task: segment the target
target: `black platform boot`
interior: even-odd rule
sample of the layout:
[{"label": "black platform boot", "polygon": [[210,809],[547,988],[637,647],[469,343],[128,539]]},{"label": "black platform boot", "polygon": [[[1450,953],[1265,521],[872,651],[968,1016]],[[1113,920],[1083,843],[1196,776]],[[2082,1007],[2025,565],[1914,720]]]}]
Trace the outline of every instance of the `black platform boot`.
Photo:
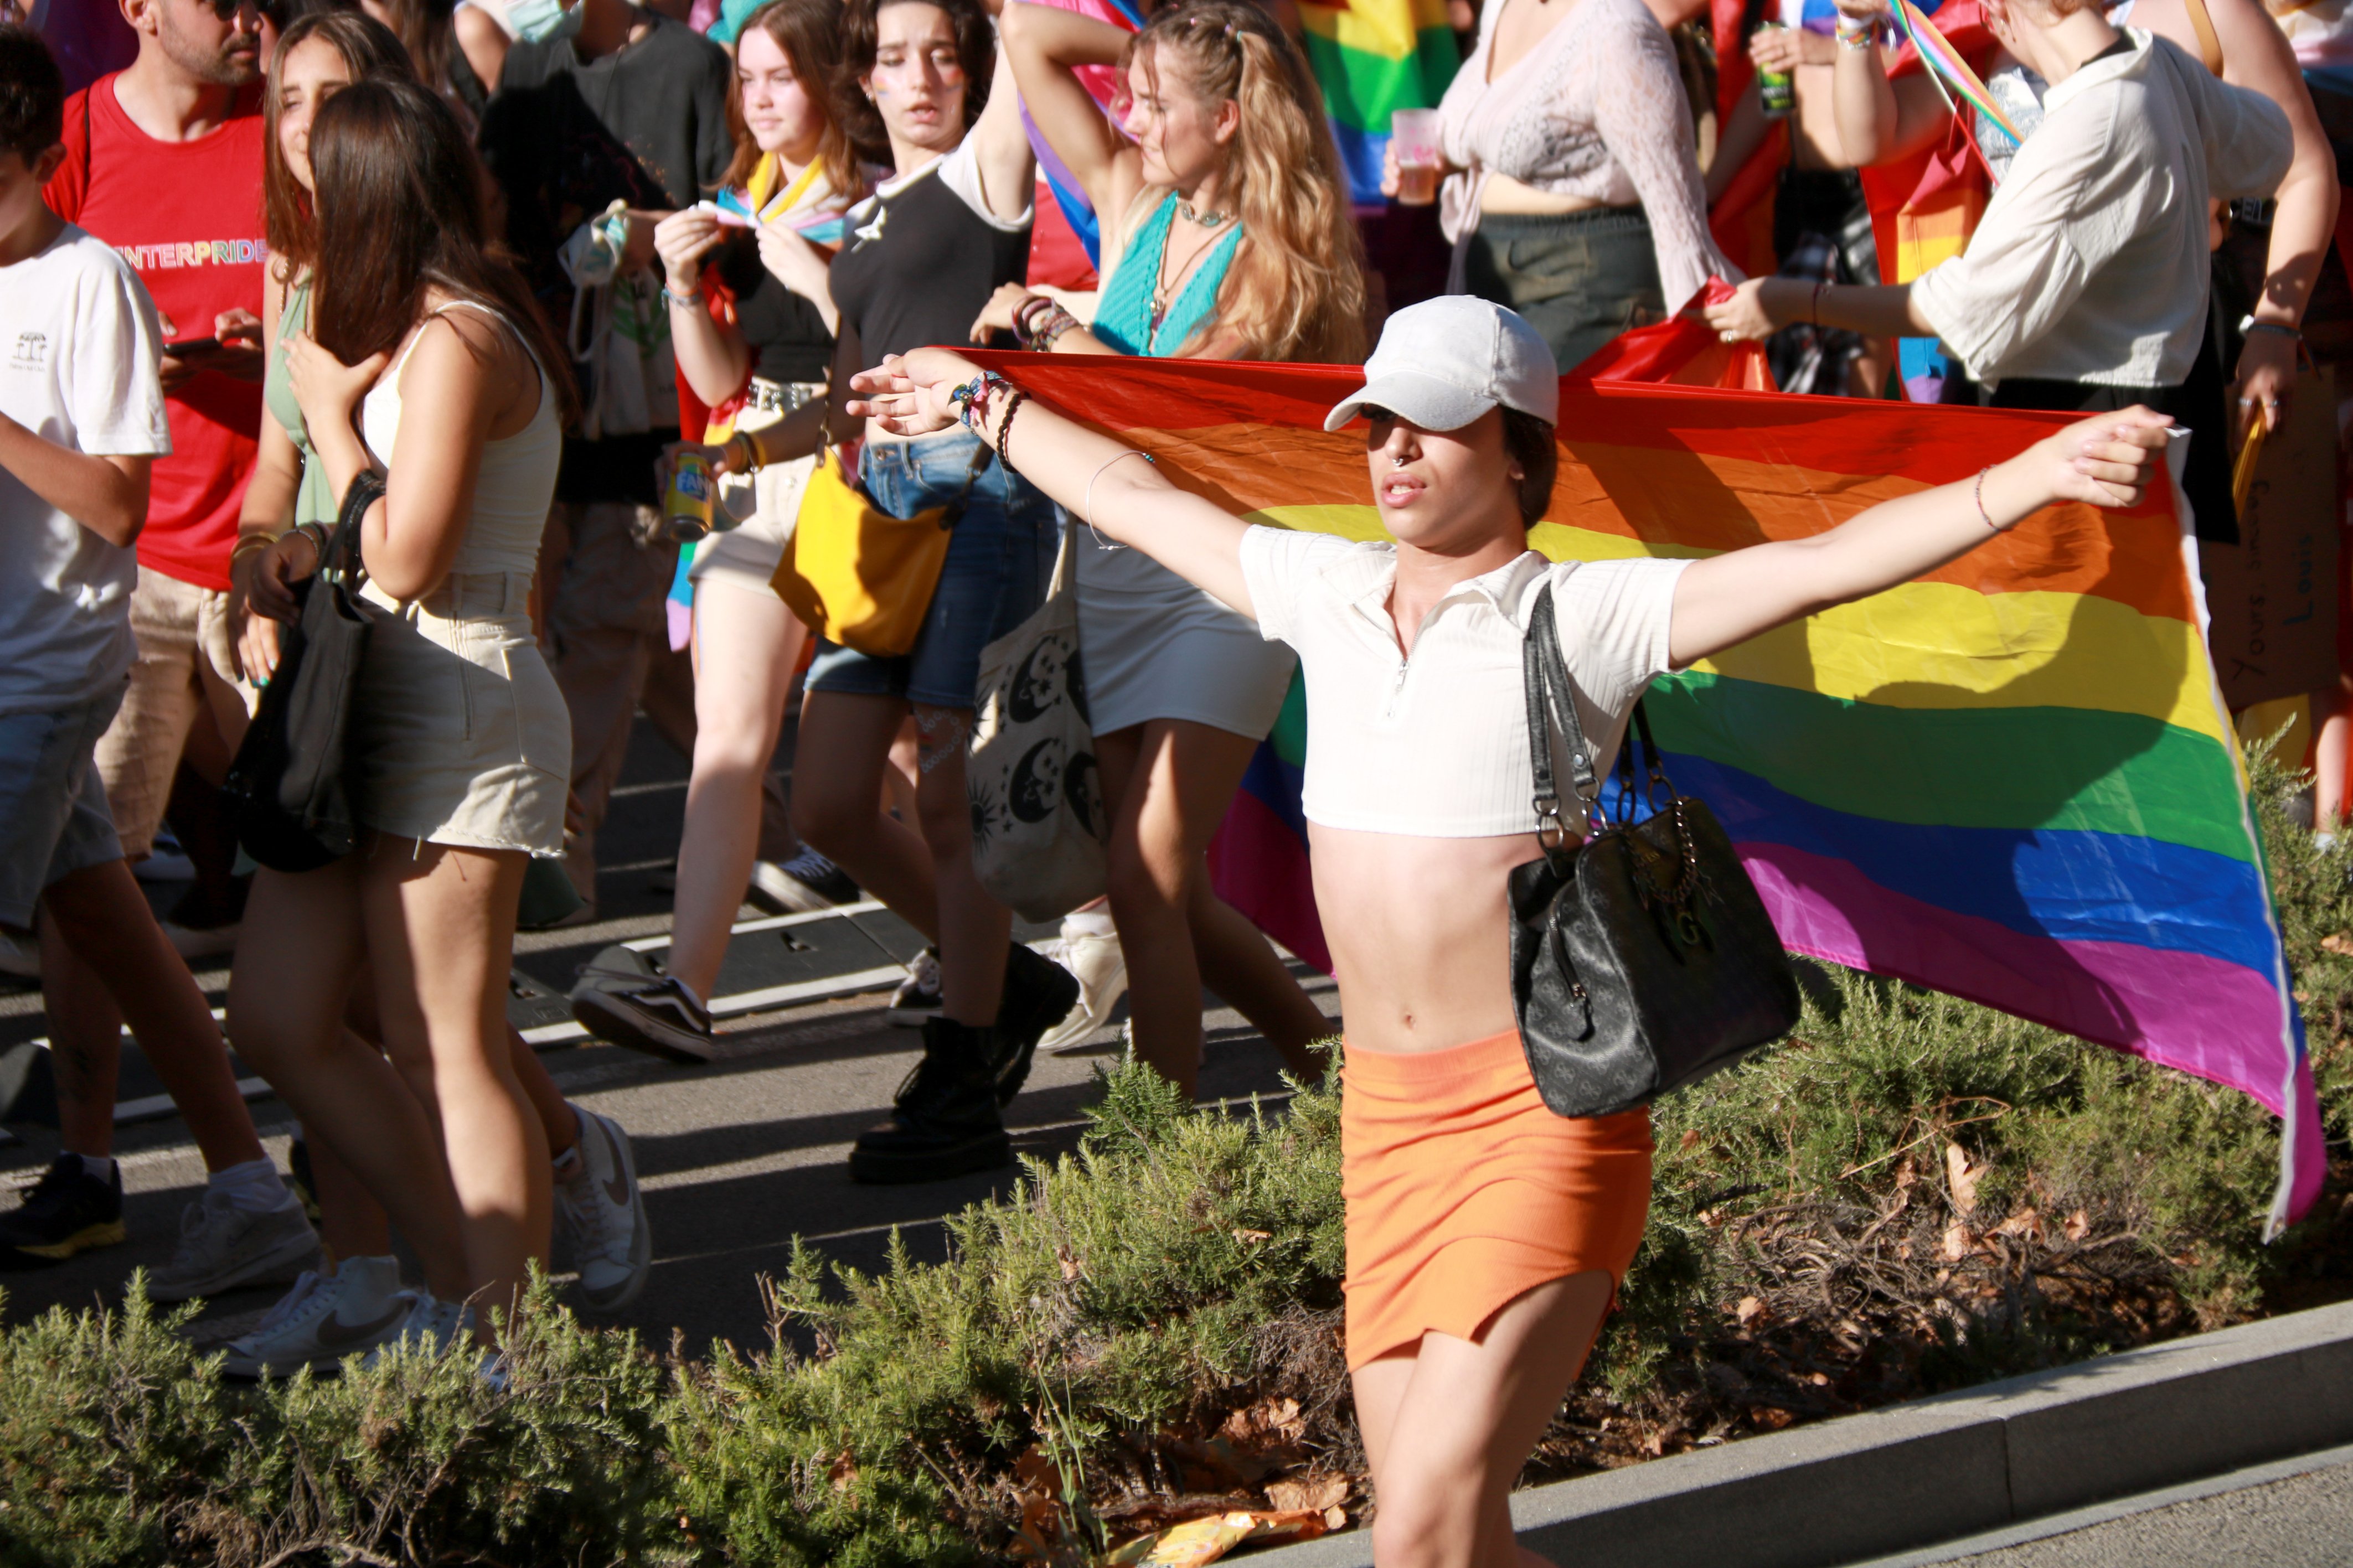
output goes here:
[{"label": "black platform boot", "polygon": [[852,1179],[871,1184],[928,1183],[1003,1165],[1010,1162],[1010,1143],[1000,1116],[994,1066],[998,1055],[994,1028],[978,1028],[940,1016],[923,1024],[923,1056],[896,1092],[891,1120],[860,1134],[849,1158]]}]

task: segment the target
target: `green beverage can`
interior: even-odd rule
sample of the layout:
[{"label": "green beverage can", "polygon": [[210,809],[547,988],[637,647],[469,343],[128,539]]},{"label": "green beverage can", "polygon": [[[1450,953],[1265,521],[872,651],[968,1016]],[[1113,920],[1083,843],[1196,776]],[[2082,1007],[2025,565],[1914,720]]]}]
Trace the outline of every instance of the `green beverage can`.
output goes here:
[{"label": "green beverage can", "polygon": [[[1757,74],[1760,105],[1763,114],[1769,119],[1784,118],[1793,112],[1795,105],[1793,78],[1790,72],[1760,68]],[[1777,22],[1765,22],[1759,29],[1781,30],[1784,25]]]}]

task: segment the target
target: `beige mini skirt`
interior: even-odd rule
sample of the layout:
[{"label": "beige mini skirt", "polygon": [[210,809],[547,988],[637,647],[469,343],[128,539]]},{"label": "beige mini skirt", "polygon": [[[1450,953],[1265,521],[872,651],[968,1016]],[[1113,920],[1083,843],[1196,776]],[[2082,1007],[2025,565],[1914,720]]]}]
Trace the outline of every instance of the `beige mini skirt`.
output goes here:
[{"label": "beige mini skirt", "polygon": [[542,858],[561,857],[571,748],[568,710],[531,631],[528,574],[451,574],[427,598],[401,605],[367,583],[362,595],[385,612],[371,631],[353,719],[353,753],[356,775],[355,816],[362,825],[389,837],[479,848],[520,850]]}]

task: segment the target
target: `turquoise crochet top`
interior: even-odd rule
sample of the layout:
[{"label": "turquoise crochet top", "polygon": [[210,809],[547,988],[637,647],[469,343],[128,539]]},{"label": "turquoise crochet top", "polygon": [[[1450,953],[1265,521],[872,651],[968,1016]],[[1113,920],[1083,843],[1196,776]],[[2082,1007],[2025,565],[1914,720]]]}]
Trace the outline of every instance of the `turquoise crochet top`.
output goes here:
[{"label": "turquoise crochet top", "polygon": [[1214,310],[1219,290],[1237,250],[1242,234],[1238,222],[1215,242],[1174,300],[1156,333],[1151,328],[1151,294],[1159,276],[1178,199],[1173,190],[1137,229],[1100,296],[1092,332],[1100,341],[1125,354],[1161,357],[1174,356]]}]

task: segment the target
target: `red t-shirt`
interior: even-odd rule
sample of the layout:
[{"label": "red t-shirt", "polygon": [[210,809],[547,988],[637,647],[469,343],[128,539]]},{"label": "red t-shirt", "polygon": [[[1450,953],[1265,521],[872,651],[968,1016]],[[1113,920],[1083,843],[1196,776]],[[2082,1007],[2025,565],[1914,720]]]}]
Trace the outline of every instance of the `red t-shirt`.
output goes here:
[{"label": "red t-shirt", "polygon": [[[138,274],[166,321],[166,338],[176,341],[211,337],[218,313],[237,307],[261,314],[266,248],[262,211],[263,123],[259,91],[244,96],[232,118],[212,134],[187,144],[159,142],[142,132],[121,108],[111,74],[68,100],[63,119],[68,156],[44,192],[51,210],[115,247]],[[136,547],[141,563],[187,583],[225,592],[244,490],[255,465],[262,395],[259,385],[206,371],[166,397],[174,452],[153,461],[148,521]]]}]

